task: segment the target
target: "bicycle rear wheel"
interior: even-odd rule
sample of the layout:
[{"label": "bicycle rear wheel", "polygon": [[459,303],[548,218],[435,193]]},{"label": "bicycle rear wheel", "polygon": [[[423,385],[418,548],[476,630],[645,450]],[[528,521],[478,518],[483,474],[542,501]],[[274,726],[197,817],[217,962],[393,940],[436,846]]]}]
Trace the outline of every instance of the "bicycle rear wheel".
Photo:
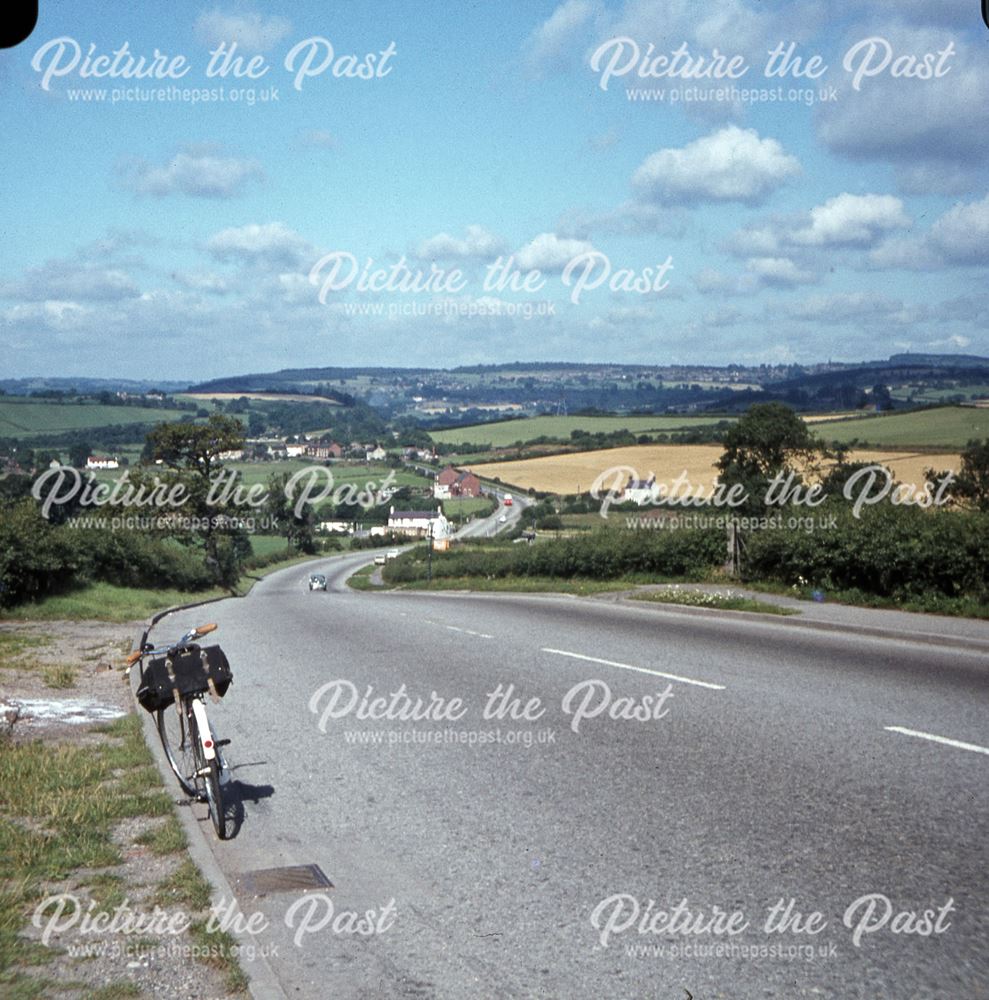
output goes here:
[{"label": "bicycle rear wheel", "polygon": [[198,741],[195,726],[195,721],[187,702],[183,702],[181,713],[173,705],[156,711],[156,722],[158,731],[168,762],[185,794],[201,799],[206,798],[201,784],[196,779],[196,773],[198,769],[197,754]]}]

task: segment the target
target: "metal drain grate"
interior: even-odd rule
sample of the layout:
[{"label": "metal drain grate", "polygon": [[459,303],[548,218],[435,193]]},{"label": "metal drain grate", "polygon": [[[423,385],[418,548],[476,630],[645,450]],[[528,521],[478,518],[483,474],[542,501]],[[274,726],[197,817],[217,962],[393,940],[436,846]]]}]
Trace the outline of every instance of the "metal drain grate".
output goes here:
[{"label": "metal drain grate", "polygon": [[334,888],[333,884],[317,864],[308,864],[250,871],[240,874],[236,879],[239,888],[248,893],[257,896],[281,892],[304,892],[317,889]]}]

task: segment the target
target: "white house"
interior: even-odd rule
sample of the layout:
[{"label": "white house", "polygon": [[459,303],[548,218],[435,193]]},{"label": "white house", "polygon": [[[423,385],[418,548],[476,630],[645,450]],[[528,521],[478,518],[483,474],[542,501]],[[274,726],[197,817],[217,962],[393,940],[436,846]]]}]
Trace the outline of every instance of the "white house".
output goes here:
[{"label": "white house", "polygon": [[233,449],[218,453],[217,458],[222,461],[238,461],[242,459],[244,454],[243,449]]},{"label": "white house", "polygon": [[317,529],[322,533],[352,533],[354,525],[352,521],[334,520],[320,522]]},{"label": "white house", "polygon": [[387,451],[378,444],[374,449],[366,452],[366,461],[383,461],[387,456]]},{"label": "white house", "polygon": [[285,447],[285,452],[288,458],[298,457],[306,454],[307,445],[303,444],[287,444]]},{"label": "white house", "polygon": [[656,496],[656,478],[654,473],[650,473],[649,477],[645,480],[638,480],[630,477],[621,496],[621,502],[633,502],[640,506],[652,502]]},{"label": "white house", "polygon": [[112,457],[88,456],[86,466],[87,469],[97,469],[102,470],[115,469],[119,468],[119,463],[117,459]]},{"label": "white house", "polygon": [[446,539],[449,535],[449,523],[438,506],[435,511],[397,511],[391,506],[388,523],[388,529],[393,532],[420,538],[431,536],[434,539]]}]

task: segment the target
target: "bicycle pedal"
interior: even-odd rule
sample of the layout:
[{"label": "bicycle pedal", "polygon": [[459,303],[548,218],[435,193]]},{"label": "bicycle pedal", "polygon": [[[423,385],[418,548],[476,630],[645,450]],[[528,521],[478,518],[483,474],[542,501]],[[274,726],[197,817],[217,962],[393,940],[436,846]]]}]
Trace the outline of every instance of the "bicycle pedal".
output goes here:
[{"label": "bicycle pedal", "polygon": [[214,741],[214,746],[218,748],[226,746],[230,744],[231,740],[228,738],[222,739]]}]

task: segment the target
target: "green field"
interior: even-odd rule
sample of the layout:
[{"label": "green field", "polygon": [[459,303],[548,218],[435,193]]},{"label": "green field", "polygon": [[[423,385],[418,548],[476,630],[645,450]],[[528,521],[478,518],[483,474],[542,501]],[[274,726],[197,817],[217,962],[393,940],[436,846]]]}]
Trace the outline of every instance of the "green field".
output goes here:
[{"label": "green field", "polygon": [[0,396],[0,437],[23,438],[44,434],[52,434],[110,425],[149,424],[194,416],[193,411],[131,406],[113,406],[96,403],[67,403],[23,397]]},{"label": "green field", "polygon": [[636,434],[685,430],[714,425],[727,418],[716,416],[695,417],[689,416],[541,416],[508,421],[501,421],[432,432],[431,436],[437,443],[452,444],[488,444],[494,447],[506,447],[521,441],[525,443],[541,437],[569,440],[573,430],[581,430],[591,433],[608,433],[624,429]]},{"label": "green field", "polygon": [[449,518],[459,519],[488,514],[494,509],[495,505],[491,499],[483,497],[453,498],[442,501],[444,514]]},{"label": "green field", "polygon": [[961,449],[971,440],[989,437],[989,408],[959,407],[945,407],[929,410],[889,414],[821,424],[814,428],[816,434],[824,440],[845,443],[855,440],[872,445],[896,447],[931,447]]},{"label": "green field", "polygon": [[284,536],[278,535],[265,535],[251,534],[250,541],[253,556],[269,557],[277,553],[287,552],[287,542]]},{"label": "green field", "polygon": [[[330,465],[328,471],[332,472],[334,488],[342,484],[354,483],[363,488],[365,483],[371,480],[378,488],[390,472],[394,471],[393,486],[398,487],[409,485],[421,488],[431,486],[431,480],[402,469],[393,470],[382,464],[367,464],[344,465]],[[323,468],[323,463],[310,459],[301,458],[276,461],[260,462],[227,461],[223,463],[225,468],[233,468],[240,472],[240,482],[246,485],[266,482],[270,475],[285,473],[291,475],[303,469],[314,467]]]}]

